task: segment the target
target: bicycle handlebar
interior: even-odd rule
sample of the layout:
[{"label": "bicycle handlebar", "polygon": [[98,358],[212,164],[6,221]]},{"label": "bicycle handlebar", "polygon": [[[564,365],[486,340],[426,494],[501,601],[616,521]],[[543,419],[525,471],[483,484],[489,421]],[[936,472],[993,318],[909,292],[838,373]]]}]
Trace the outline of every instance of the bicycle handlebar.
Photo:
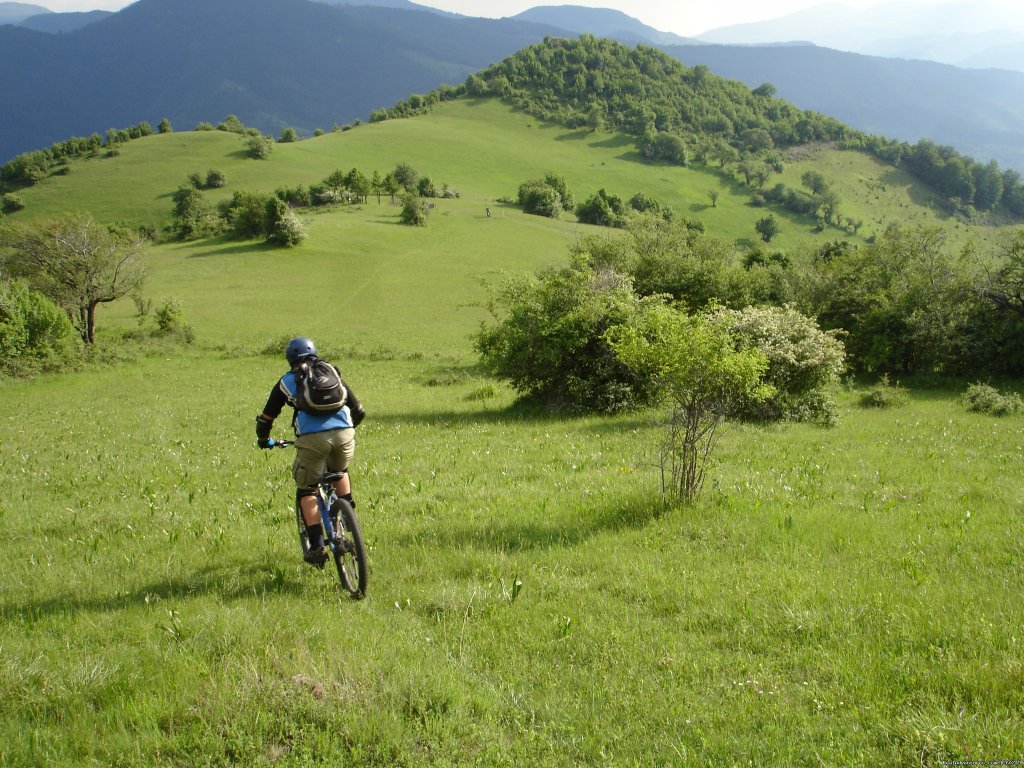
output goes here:
[{"label": "bicycle handlebar", "polygon": [[294,444],[294,440],[277,440],[270,438],[266,446],[264,446],[264,449],[282,448],[288,447]]}]

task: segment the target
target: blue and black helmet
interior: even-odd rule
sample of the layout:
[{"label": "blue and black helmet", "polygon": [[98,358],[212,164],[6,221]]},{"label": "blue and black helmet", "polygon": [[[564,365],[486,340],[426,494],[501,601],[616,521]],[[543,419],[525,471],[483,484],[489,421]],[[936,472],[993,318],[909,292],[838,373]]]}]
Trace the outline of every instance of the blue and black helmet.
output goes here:
[{"label": "blue and black helmet", "polygon": [[285,355],[289,365],[294,367],[301,359],[316,355],[316,347],[314,343],[311,339],[304,337],[297,337],[289,341],[285,349]]}]

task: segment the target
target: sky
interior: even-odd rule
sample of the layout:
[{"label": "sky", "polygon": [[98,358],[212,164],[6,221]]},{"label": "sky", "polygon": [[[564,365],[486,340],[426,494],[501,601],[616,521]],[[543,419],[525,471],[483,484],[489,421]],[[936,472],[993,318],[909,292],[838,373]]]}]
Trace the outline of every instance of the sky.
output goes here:
[{"label": "sky", "polygon": [[[472,16],[497,17],[511,16],[533,7],[547,5],[576,5],[614,9],[619,10],[659,30],[685,36],[698,34],[719,27],[776,18],[798,10],[830,2],[856,8],[865,8],[880,4],[878,0],[605,0],[454,0],[413,0],[419,4]],[[94,10],[119,10],[130,3],[125,0],[20,0],[43,6],[54,12],[64,12]],[[933,6],[941,4],[949,0],[912,0],[916,5]]]}]

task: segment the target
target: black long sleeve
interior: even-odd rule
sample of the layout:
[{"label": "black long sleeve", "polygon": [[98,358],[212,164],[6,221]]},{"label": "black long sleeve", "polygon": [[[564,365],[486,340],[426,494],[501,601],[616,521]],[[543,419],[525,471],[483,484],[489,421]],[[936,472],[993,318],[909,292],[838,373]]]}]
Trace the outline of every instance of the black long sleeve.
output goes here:
[{"label": "black long sleeve", "polygon": [[345,404],[349,409],[354,427],[358,426],[365,416],[365,410],[355,394],[344,380],[341,381],[347,393]]}]

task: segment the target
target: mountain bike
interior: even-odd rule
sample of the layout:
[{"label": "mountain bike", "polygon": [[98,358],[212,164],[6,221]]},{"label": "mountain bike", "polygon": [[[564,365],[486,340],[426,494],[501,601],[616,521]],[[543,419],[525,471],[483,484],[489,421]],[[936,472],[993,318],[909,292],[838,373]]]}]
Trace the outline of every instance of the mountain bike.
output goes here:
[{"label": "mountain bike", "polygon": [[[361,599],[366,596],[368,573],[368,560],[364,542],[356,515],[348,501],[337,496],[333,484],[345,474],[340,472],[327,472],[319,480],[316,495],[317,502],[323,524],[325,544],[333,558],[341,585],[353,599]],[[304,520],[297,500],[295,506],[299,539],[304,557],[310,551],[310,544]],[[271,439],[266,448],[285,448],[293,445],[295,441],[287,440],[278,441]],[[317,566],[322,569],[326,561]]]}]

